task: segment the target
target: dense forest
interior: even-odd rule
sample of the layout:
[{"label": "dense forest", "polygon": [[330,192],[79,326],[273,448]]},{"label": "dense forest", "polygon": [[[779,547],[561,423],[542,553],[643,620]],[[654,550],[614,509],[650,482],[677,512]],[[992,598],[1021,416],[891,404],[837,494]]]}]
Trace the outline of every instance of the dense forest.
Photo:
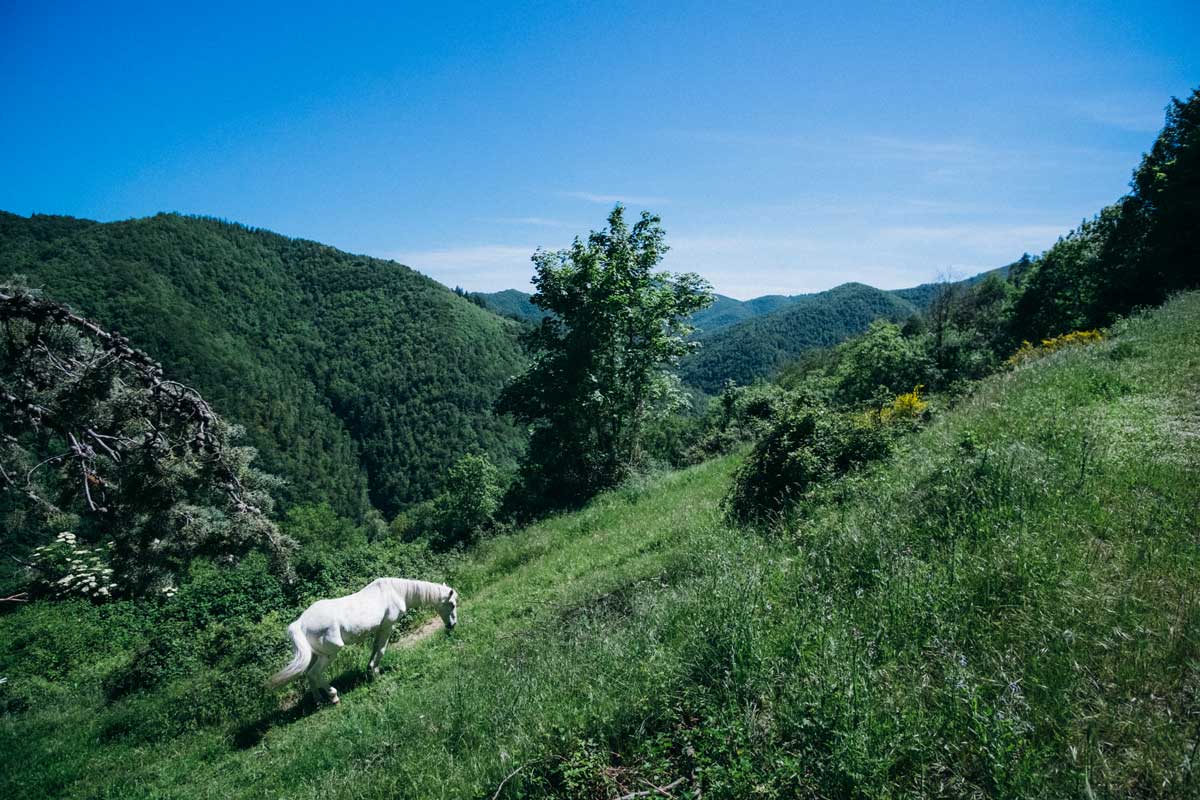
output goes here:
[{"label": "dense forest", "polygon": [[390,516],[405,505],[433,496],[445,466],[464,453],[485,452],[500,464],[511,463],[522,447],[522,436],[511,423],[492,414],[492,405],[502,386],[523,364],[516,323],[501,319],[404,266],[217,220],[171,215],[108,224],[39,215],[27,218],[0,212],[0,271],[126,335],[162,362],[168,373],[200,390],[222,414],[245,427],[248,442],[261,452],[261,467],[288,480],[280,492],[287,503],[324,501],[350,516],[360,516],[372,505]]}]

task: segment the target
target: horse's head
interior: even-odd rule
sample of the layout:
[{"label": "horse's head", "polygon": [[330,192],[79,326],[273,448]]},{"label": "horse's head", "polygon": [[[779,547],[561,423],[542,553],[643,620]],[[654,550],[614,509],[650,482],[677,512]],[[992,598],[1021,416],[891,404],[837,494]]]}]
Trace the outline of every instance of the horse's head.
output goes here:
[{"label": "horse's head", "polygon": [[447,591],[443,596],[439,604],[438,609],[440,615],[448,632],[453,629],[457,622],[457,614],[458,596],[456,591],[452,588],[447,587]]}]

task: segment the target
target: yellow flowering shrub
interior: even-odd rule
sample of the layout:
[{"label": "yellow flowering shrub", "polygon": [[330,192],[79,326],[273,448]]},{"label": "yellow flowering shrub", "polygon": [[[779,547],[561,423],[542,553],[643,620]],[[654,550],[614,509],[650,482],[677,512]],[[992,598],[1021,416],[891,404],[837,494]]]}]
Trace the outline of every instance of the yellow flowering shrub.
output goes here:
[{"label": "yellow flowering shrub", "polygon": [[1043,355],[1071,346],[1094,344],[1103,340],[1103,335],[1097,329],[1071,332],[1047,339],[1042,339],[1040,345],[1034,345],[1027,340],[1022,342],[1020,348],[1005,362],[1010,366],[1014,366]]},{"label": "yellow flowering shrub", "polygon": [[879,413],[881,421],[886,422],[897,420],[912,420],[921,416],[928,407],[928,403],[920,397],[920,393],[924,386],[916,385],[911,392],[902,394],[896,397],[890,405],[881,409]]}]

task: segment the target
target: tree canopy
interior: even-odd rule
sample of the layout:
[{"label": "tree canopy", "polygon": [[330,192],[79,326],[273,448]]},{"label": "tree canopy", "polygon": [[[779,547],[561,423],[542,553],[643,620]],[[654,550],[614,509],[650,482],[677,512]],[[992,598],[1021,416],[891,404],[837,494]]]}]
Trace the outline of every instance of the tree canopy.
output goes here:
[{"label": "tree canopy", "polygon": [[526,339],[534,362],[503,391],[499,408],[532,427],[532,437],[522,472],[525,492],[539,504],[554,506],[574,503],[620,481],[640,460],[644,424],[651,415],[671,402],[671,384],[667,369],[696,345],[688,341],[688,317],[711,302],[710,286],[697,275],[654,271],[667,249],[660,218],[645,212],[634,226],[628,227],[620,204],[609,214],[607,227],[561,251],[539,251],[532,257],[535,267],[533,303],[548,313]]},{"label": "tree canopy", "polygon": [[76,532],[93,544],[106,539],[118,589],[141,593],[180,574],[195,556],[233,556],[256,547],[268,551],[281,573],[287,573],[290,544],[271,521],[271,479],[251,466],[253,450],[235,445],[238,431],[219,417],[197,391],[165,376],[160,365],[126,339],[74,314],[62,305],[13,287],[0,286],[0,322],[3,338],[0,377],[0,512],[4,516],[3,543],[30,546],[64,527],[74,530],[59,537],[74,544]]}]

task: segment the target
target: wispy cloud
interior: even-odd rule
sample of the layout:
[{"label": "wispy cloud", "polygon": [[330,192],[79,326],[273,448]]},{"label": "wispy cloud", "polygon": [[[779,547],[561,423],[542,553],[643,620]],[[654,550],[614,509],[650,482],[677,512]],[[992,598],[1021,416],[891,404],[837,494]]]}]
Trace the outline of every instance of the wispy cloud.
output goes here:
[{"label": "wispy cloud", "polygon": [[526,217],[504,217],[492,218],[490,221],[502,224],[532,226],[554,228],[573,228],[582,229],[587,226],[582,226],[566,221],[534,216]]},{"label": "wispy cloud", "polygon": [[1130,99],[1098,98],[1082,101],[1074,101],[1070,105],[1076,113],[1094,122],[1131,132],[1140,133],[1156,132],[1162,127],[1163,121],[1162,105],[1159,99],[1142,101]]},{"label": "wispy cloud", "polygon": [[966,276],[1009,263],[1025,252],[1039,253],[1067,231],[1069,224],[1018,220],[1011,224],[989,223],[878,225],[876,216],[867,216],[860,220],[823,220],[818,224],[796,227],[791,235],[773,235],[750,228],[672,237],[664,267],[677,271],[695,271],[709,279],[720,293],[745,298],[771,293],[794,294],[824,290],[848,281],[859,281],[887,290],[933,281],[946,274]]},{"label": "wispy cloud", "polygon": [[1046,248],[1068,230],[1061,225],[1027,224],[963,224],[959,225],[901,225],[881,228],[879,232],[883,239],[897,243],[926,243],[988,251],[1035,251]]},{"label": "wispy cloud", "polygon": [[484,244],[417,251],[398,251],[381,254],[385,258],[390,258],[424,273],[447,285],[462,285],[470,290],[493,291],[509,288],[524,288],[528,283],[533,270],[529,259],[539,246],[535,245]]},{"label": "wispy cloud", "polygon": [[563,196],[598,204],[612,205],[619,202],[624,204],[642,206],[666,205],[670,202],[668,198],[659,196],[620,194],[608,194],[579,191],[567,191],[559,193]]},{"label": "wispy cloud", "polygon": [[901,159],[937,161],[978,159],[986,152],[977,145],[968,142],[912,139],[881,135],[870,135],[862,137],[863,144],[874,155]]}]

